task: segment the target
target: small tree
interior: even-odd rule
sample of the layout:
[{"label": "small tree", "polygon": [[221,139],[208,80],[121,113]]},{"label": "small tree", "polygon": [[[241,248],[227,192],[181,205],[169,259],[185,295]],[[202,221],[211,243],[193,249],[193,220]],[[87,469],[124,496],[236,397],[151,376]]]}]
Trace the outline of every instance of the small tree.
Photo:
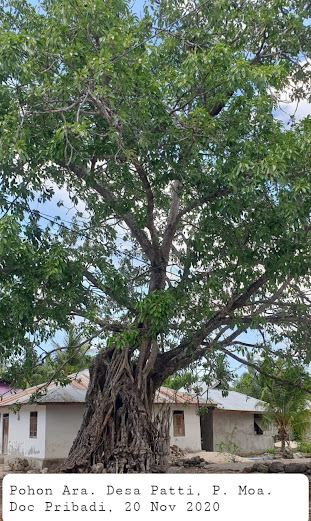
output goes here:
[{"label": "small tree", "polygon": [[[285,441],[291,437],[291,431],[294,431],[296,436],[301,439],[310,425],[311,413],[307,400],[307,393],[301,390],[292,388],[291,386],[282,384],[275,381],[270,381],[266,378],[261,397],[265,407],[264,419],[267,423],[274,424],[277,426],[281,443],[281,449],[284,456],[285,452]],[[292,383],[299,381],[302,376],[306,377],[304,370],[300,367],[289,364],[279,364],[278,370],[273,372]]]}]

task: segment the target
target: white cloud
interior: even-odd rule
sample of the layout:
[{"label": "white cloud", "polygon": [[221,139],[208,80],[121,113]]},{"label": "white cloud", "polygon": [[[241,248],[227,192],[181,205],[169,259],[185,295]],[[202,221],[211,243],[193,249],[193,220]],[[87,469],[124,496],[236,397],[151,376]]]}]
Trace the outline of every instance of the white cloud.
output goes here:
[{"label": "white cloud", "polygon": [[[88,212],[86,210],[86,205],[82,200],[78,199],[78,203],[74,205],[70,197],[69,190],[65,187],[59,188],[55,183],[51,182],[46,182],[45,188],[51,188],[54,193],[52,199],[41,203],[37,201],[32,207],[37,210],[43,214],[53,217],[59,216],[62,220],[71,221],[73,217],[77,215],[77,212],[81,212],[83,215],[77,218],[83,220],[88,220],[89,216]],[[37,195],[40,197],[40,194]],[[61,206],[58,205],[61,203]]]},{"label": "white cloud", "polygon": [[285,123],[289,121],[291,117],[294,117],[295,121],[299,121],[309,115],[311,115],[311,103],[309,103],[307,99],[304,99],[300,101],[294,100],[296,101],[291,101],[281,102],[278,110],[276,114],[277,119],[279,119]]},{"label": "white cloud", "polygon": [[[309,102],[311,90],[311,77],[306,83],[299,82],[293,83],[285,90],[280,93],[273,92],[273,94],[279,98],[278,107],[279,107],[275,112],[275,117],[285,124],[290,123],[293,118],[296,122],[310,115],[311,115],[311,103]],[[311,64],[305,61],[300,64],[304,71],[305,72],[311,72]],[[299,92],[299,98],[297,97]]]}]

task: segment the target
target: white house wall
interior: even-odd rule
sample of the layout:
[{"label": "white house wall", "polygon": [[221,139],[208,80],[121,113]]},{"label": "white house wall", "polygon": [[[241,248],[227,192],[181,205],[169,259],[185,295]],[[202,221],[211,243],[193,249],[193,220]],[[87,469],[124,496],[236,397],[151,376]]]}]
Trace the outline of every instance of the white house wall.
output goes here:
[{"label": "white house wall", "polygon": [[230,440],[238,446],[238,452],[248,454],[252,454],[263,452],[274,447],[273,435],[277,433],[273,427],[264,431],[262,435],[257,435],[254,430],[254,414],[243,412],[233,412],[216,410],[213,416],[213,439],[214,451],[218,451],[221,449],[226,452],[230,452],[229,448]]},{"label": "white house wall", "polygon": [[[176,445],[183,450],[191,452],[192,451],[196,452],[201,450],[201,441],[200,418],[196,413],[197,407],[194,405],[186,405],[186,406],[175,404],[169,404],[171,412],[171,418],[169,434],[170,434],[170,445]],[[174,436],[173,423],[173,411],[183,411],[184,415],[185,435],[183,436]],[[154,411],[156,414],[161,406],[156,404],[154,407]]]},{"label": "white house wall", "polygon": [[70,449],[81,425],[84,409],[84,404],[47,404],[46,421],[46,440],[45,459],[58,459],[67,457]]},{"label": "white house wall", "polygon": [[[46,423],[46,407],[41,405],[37,406],[33,405],[31,406],[22,406],[19,412],[15,413],[11,410],[7,408],[1,408],[0,433],[0,440],[1,454],[3,454],[2,445],[3,421],[3,414],[9,414],[8,452],[8,454],[3,456],[7,459],[17,457],[25,457],[31,460],[39,460],[45,458],[45,445]],[[30,438],[30,412],[38,412],[37,429],[37,438]]]}]

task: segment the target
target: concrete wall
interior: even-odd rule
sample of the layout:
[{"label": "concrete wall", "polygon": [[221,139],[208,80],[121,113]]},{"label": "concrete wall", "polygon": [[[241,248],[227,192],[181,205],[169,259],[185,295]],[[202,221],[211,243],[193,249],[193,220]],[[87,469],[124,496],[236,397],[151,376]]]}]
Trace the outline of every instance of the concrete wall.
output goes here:
[{"label": "concrete wall", "polygon": [[[223,442],[228,445],[231,441],[237,445],[239,453],[252,454],[263,452],[274,447],[273,435],[276,433],[276,429],[272,426],[260,435],[256,434],[254,428],[254,413],[222,411],[215,409],[213,416],[213,429],[214,451],[219,451],[221,447],[219,444]],[[222,445],[222,449],[224,452],[228,452],[226,445]]]},{"label": "concrete wall", "polygon": [[[23,406],[19,412],[15,414],[7,408],[1,408],[0,427],[0,453],[2,453],[2,439],[3,413],[9,413],[9,431],[8,454],[5,458],[24,457],[39,467],[46,466],[51,467],[53,462],[57,463],[68,455],[69,450],[81,424],[84,410],[84,404],[48,404],[40,405]],[[196,413],[196,406],[192,405],[187,406],[170,404],[171,417],[170,428],[170,445],[176,445],[185,451],[196,451],[201,450],[200,418]],[[183,411],[184,415],[185,436],[174,436],[173,425],[173,411]],[[29,438],[30,411],[38,411],[38,429],[37,438]],[[159,411],[159,406],[155,405],[155,412]]]},{"label": "concrete wall", "polygon": [[[42,405],[22,406],[19,412],[15,413],[11,410],[7,408],[1,408],[0,431],[0,448],[1,454],[3,453],[2,446],[3,420],[3,414],[9,414],[8,454],[5,456],[5,460],[16,457],[25,457],[33,461],[40,460],[45,457],[46,407]],[[37,438],[30,438],[29,434],[30,424],[30,412],[37,411],[38,413],[37,434]]]},{"label": "concrete wall", "polygon": [[58,459],[67,457],[68,453],[81,425],[84,409],[84,404],[47,404],[46,423],[46,432],[45,455],[45,459]]},{"label": "concrete wall", "polygon": [[[196,414],[197,408],[195,405],[188,405],[186,406],[174,404],[167,404],[171,411],[170,433],[170,445],[176,445],[183,450],[188,452],[201,450],[201,441],[200,420],[200,416]],[[183,436],[174,436],[173,423],[173,411],[183,411],[184,415],[185,435]],[[154,412],[157,413],[160,407],[157,403],[154,407]]]}]

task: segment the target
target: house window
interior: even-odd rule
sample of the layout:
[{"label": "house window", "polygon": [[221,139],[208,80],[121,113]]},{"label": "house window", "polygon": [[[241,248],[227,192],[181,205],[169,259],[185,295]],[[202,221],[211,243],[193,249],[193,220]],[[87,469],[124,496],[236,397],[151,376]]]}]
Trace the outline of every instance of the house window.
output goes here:
[{"label": "house window", "polygon": [[262,415],[260,414],[254,414],[254,431],[256,435],[261,435],[263,434],[263,430],[261,422],[262,422]]},{"label": "house window", "polygon": [[173,414],[173,432],[174,436],[185,436],[184,414],[184,412],[182,411],[174,411]]},{"label": "house window", "polygon": [[37,427],[38,413],[36,412],[30,412],[30,432],[29,437],[32,438],[37,438]]}]

